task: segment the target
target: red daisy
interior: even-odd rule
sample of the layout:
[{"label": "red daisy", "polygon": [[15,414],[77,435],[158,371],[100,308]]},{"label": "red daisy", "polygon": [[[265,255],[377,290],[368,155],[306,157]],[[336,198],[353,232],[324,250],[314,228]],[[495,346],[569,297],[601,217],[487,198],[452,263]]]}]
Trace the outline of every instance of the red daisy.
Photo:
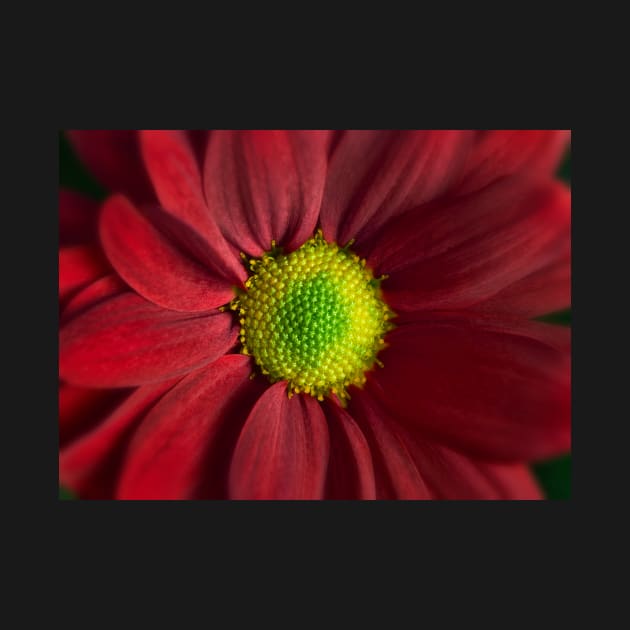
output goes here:
[{"label": "red daisy", "polygon": [[570,134],[550,131],[265,131],[261,132],[91,131],[68,133],[78,154],[111,194],[101,206],[65,190],[60,195],[60,481],[83,498],[154,499],[242,498],[267,499],[488,499],[541,497],[527,463],[567,452],[570,447],[570,332],[532,319],[570,305],[570,190],[552,178]]}]

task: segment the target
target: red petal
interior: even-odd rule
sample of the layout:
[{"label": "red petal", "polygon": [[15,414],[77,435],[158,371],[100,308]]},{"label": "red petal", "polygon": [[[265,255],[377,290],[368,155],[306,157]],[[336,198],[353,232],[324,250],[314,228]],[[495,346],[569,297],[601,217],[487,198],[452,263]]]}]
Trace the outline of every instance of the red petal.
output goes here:
[{"label": "red petal", "polygon": [[204,186],[208,206],[216,217],[226,238],[237,247],[257,256],[270,248],[272,239],[289,249],[295,249],[312,236],[316,226],[325,178],[329,133],[320,131],[217,131],[211,135],[204,168]]},{"label": "red petal", "polygon": [[109,265],[98,247],[90,245],[77,245],[63,248],[59,251],[59,300],[65,300],[70,294],[103,276],[110,271]]},{"label": "red petal", "polygon": [[109,416],[104,418],[90,431],[61,451],[59,463],[60,481],[69,488],[78,494],[79,498],[92,499],[112,499],[121,464],[125,455],[125,450],[129,439],[138,423],[161,396],[171,388],[176,381],[171,381],[143,386],[131,393]]},{"label": "red petal", "polygon": [[507,176],[515,175],[524,176],[531,179],[536,177],[545,178],[555,172],[570,140],[570,130],[491,130],[478,133],[476,141],[468,159],[463,180],[457,188],[459,195],[481,189],[489,184]]},{"label": "red petal", "polygon": [[503,182],[451,205],[426,209],[421,213],[409,213],[388,226],[382,234],[370,260],[379,272],[391,275],[382,285],[386,299],[395,311],[464,308],[485,300],[553,260],[570,242],[570,191],[563,186],[551,183],[522,192],[510,182]]},{"label": "red petal", "polygon": [[570,331],[560,327],[519,320],[482,318],[464,314],[434,313],[425,321],[399,327],[388,334],[387,341],[392,345],[381,353],[385,367],[372,374],[387,408],[405,422],[406,426],[456,449],[470,454],[494,459],[527,461],[554,456],[566,452],[570,446]]},{"label": "red petal", "polygon": [[222,453],[213,447],[229,424],[242,425],[249,409],[242,406],[244,397],[252,404],[250,393],[252,381],[248,378],[252,368],[250,359],[242,355],[229,355],[219,359],[210,365],[186,377],[164,397],[146,417],[129,447],[117,492],[117,499],[182,499],[197,498],[206,474],[207,462],[219,457],[225,465],[229,460],[230,452]]},{"label": "red petal", "polygon": [[488,299],[476,305],[474,310],[480,310],[491,313],[503,312],[528,317],[534,317],[551,313],[569,307],[571,303],[571,246],[570,225],[567,224],[565,230],[560,235],[557,241],[552,242],[547,249],[547,253],[542,253],[539,264],[529,274],[513,283]]},{"label": "red petal", "polygon": [[128,287],[114,274],[110,274],[101,278],[90,284],[80,291],[71,299],[67,303],[62,313],[62,321],[65,323],[82,312],[109,298],[116,296],[127,291]]},{"label": "red petal", "polygon": [[230,472],[230,497],[236,499],[319,499],[323,497],[329,454],[329,439],[326,421],[321,408],[313,397],[300,395],[288,399],[286,393],[286,382],[279,382],[269,388],[261,397],[250,413],[237,443]]},{"label": "red petal", "polygon": [[69,138],[81,160],[104,187],[110,191],[126,194],[138,202],[152,201],[154,197],[139,151],[138,132],[134,130],[71,130],[66,132]]},{"label": "red petal", "polygon": [[460,453],[436,444],[414,439],[403,428],[397,427],[418,467],[436,499],[455,500],[482,500],[539,499],[543,498],[539,488],[527,466],[520,464],[495,464],[472,459]]},{"label": "red petal", "polygon": [[325,237],[343,244],[356,237],[358,242],[377,231],[391,217],[434,199],[444,193],[460,176],[472,138],[472,132],[456,131],[348,131],[340,138],[331,158],[321,212],[321,223]]},{"label": "red petal", "polygon": [[76,438],[79,434],[96,423],[114,407],[120,402],[121,398],[128,394],[130,390],[102,390],[81,388],[61,383],[59,390],[59,440],[61,447]]},{"label": "red petal", "polygon": [[60,335],[60,354],[59,371],[61,378],[73,384],[91,387],[122,387],[139,385],[173,378],[208,364],[229,350],[236,343],[237,329],[230,314],[215,312],[203,315],[188,315],[163,309],[132,293],[127,293],[107,300],[74,319],[62,328]]},{"label": "red petal", "polygon": [[493,465],[488,464],[482,468],[484,472],[496,488],[499,496],[505,499],[520,500],[537,500],[545,498],[534,476],[528,466],[516,464],[514,465],[503,465],[499,464]]},{"label": "red petal", "polygon": [[404,442],[395,430],[395,426],[385,410],[368,390],[359,390],[355,388],[349,410],[368,440],[372,451],[376,481],[376,495],[378,499],[432,499],[431,494],[419,472]]},{"label": "red petal", "polygon": [[327,480],[326,498],[347,500],[358,499],[376,499],[375,477],[369,445],[361,430],[349,414],[336,404],[325,401],[324,410],[328,419],[328,425],[330,433],[330,457]]},{"label": "red petal", "polygon": [[236,255],[227,244],[206,204],[203,193],[200,170],[191,144],[186,134],[181,131],[163,131],[141,131],[141,147],[146,166],[162,206],[174,217],[188,228],[199,235],[204,242],[205,251],[200,248],[198,253],[203,256],[202,260],[219,273],[235,281],[246,279],[246,274]]},{"label": "red petal", "polygon": [[62,189],[59,193],[59,242],[61,247],[73,245],[85,244],[96,239],[97,233],[96,227],[98,204],[93,200],[73,191]]},{"label": "red petal", "polygon": [[216,277],[212,272],[187,256],[179,250],[159,231],[124,197],[117,195],[108,199],[103,206],[100,225],[101,238],[105,252],[113,266],[126,282],[145,298],[163,307],[184,312],[205,311],[227,303],[234,297],[233,289],[227,281]]}]

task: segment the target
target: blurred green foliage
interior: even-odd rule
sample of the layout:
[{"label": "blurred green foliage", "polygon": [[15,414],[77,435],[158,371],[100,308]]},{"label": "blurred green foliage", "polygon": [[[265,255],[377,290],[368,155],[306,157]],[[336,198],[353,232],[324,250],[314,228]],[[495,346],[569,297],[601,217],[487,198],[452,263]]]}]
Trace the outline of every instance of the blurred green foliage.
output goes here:
[{"label": "blurred green foliage", "polygon": [[71,189],[82,193],[88,196],[98,200],[104,199],[106,195],[105,189],[92,177],[79,160],[71,145],[63,132],[59,133],[59,181],[60,187]]},{"label": "blurred green foliage", "polygon": [[[104,199],[106,192],[81,164],[64,134],[60,131],[59,168],[60,186],[76,190],[96,199]],[[552,499],[569,499],[571,494],[571,473],[572,459],[570,454],[559,458],[533,465],[532,469],[547,498]],[[571,326],[571,309],[545,315],[538,320],[553,324],[567,326]],[[570,185],[571,181],[571,153],[569,149],[558,171],[558,176]],[[68,490],[59,486],[59,500],[72,500],[78,498]]]},{"label": "blurred green foliage", "polygon": [[567,153],[559,170],[558,175],[560,178],[569,184],[571,184],[571,153],[570,149]]},{"label": "blurred green foliage", "polygon": [[77,498],[76,496],[67,489],[61,486],[59,488],[59,497],[57,497],[61,500],[73,500]]},{"label": "blurred green foliage", "polygon": [[559,311],[543,316],[536,318],[540,321],[552,324],[567,326],[571,326],[571,309],[567,309],[565,310]]},{"label": "blurred green foliage", "polygon": [[571,483],[572,461],[571,454],[566,456],[534,465],[533,470],[539,482],[543,488],[548,499],[569,499],[571,495]]}]

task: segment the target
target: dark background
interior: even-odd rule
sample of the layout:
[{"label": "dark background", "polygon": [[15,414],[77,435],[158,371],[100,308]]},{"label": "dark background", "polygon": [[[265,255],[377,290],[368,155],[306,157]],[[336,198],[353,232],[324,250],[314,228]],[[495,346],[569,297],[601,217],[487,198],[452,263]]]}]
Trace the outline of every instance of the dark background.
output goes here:
[{"label": "dark background", "polygon": [[[60,133],[59,154],[59,183],[61,187],[72,189],[80,192],[98,200],[105,198],[106,192],[87,172],[77,158],[62,132]],[[532,468],[547,497],[551,499],[569,499],[571,494],[571,454],[565,456],[536,464]],[[558,325],[571,326],[571,310],[569,310],[551,314],[539,319]],[[570,185],[571,181],[571,155],[569,149],[558,172],[558,176]],[[64,488],[59,487],[59,499],[73,499],[77,498]]]}]

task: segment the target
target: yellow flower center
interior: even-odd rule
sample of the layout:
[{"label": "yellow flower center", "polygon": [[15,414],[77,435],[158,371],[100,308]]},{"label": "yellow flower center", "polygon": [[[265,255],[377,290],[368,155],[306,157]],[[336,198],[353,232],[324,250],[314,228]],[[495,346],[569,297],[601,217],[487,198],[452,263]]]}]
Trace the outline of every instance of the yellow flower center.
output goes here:
[{"label": "yellow flower center", "polygon": [[366,371],[372,369],[375,363],[382,365],[375,356],[384,346],[384,334],[393,327],[389,320],[395,315],[381,298],[380,283],[384,278],[375,279],[363,260],[349,250],[324,240],[319,232],[298,249],[286,255],[274,246],[260,258],[248,260],[252,274],[245,283],[246,291],[237,290],[237,296],[230,304],[230,308],[238,313],[241,326],[240,337],[242,352],[252,356],[262,372],[273,382],[284,380],[288,381],[288,395],[303,392],[323,400],[324,395],[336,394],[342,400],[349,397],[346,388],[349,384],[364,385]]}]

